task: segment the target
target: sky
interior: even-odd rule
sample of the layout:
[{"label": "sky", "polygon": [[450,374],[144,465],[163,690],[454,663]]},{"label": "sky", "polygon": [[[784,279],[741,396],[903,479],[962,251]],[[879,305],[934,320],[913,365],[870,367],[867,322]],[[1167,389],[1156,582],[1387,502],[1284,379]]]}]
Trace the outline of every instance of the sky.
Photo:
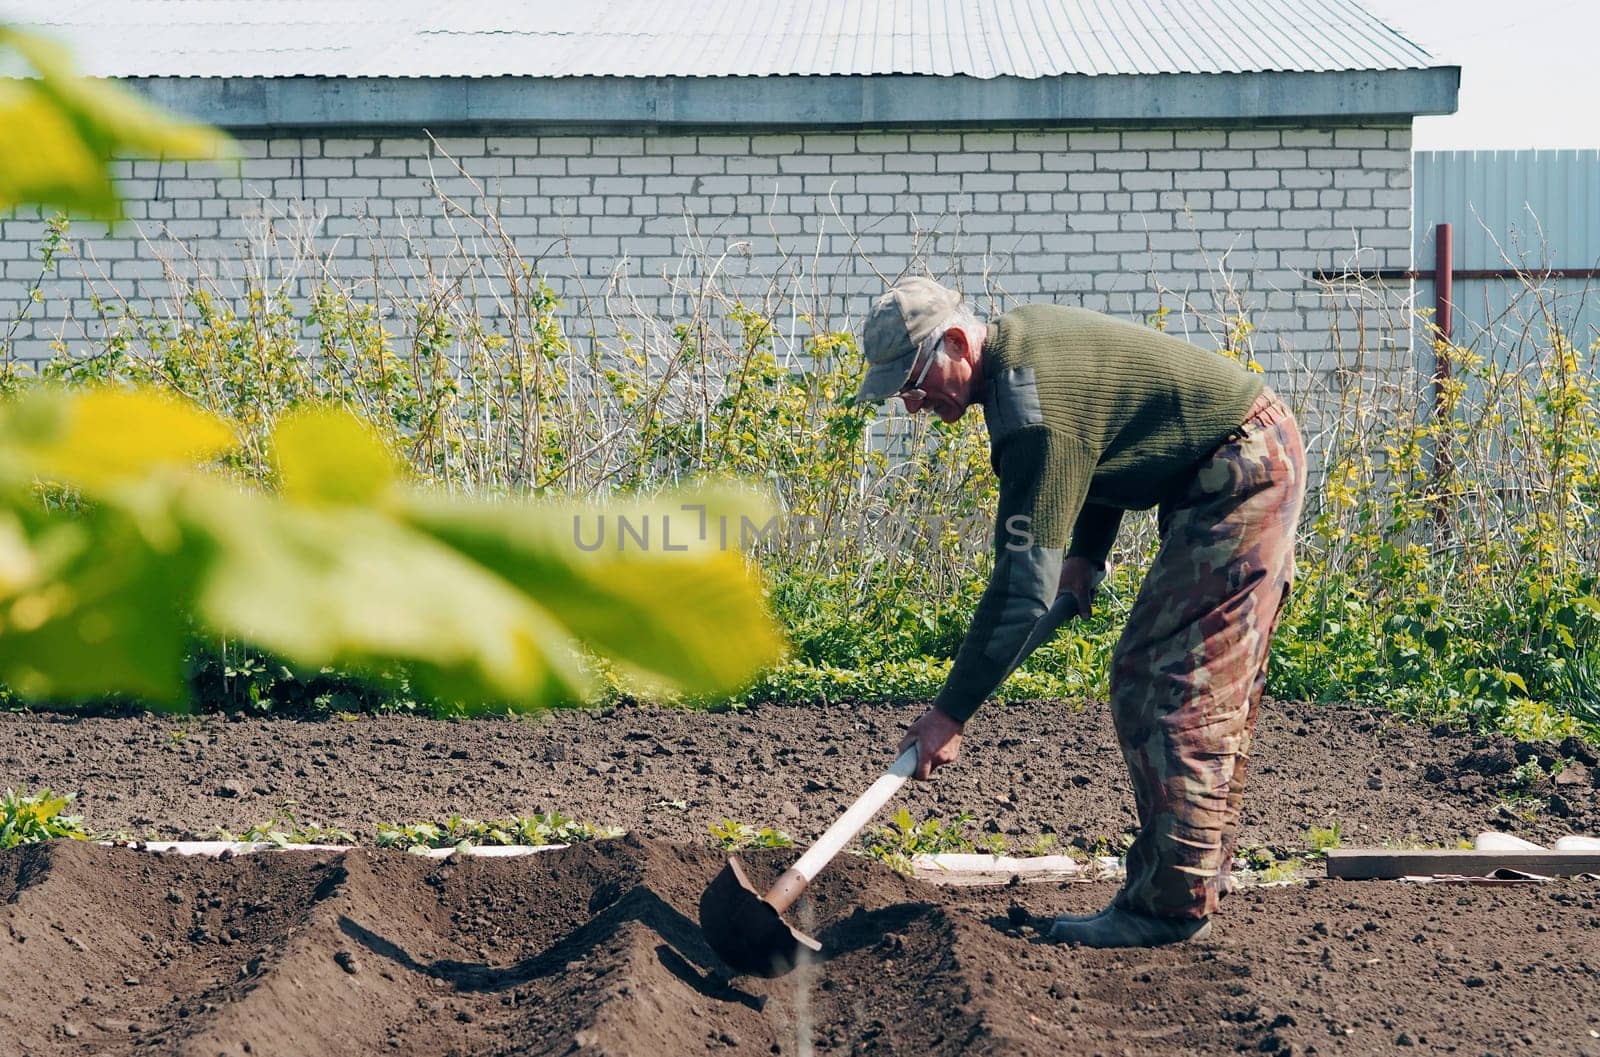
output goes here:
[{"label": "sky", "polygon": [[1454,115],[1416,118],[1413,148],[1424,150],[1550,148],[1600,148],[1600,0],[1360,0],[1376,16],[1446,62],[1462,67],[1458,112]]}]

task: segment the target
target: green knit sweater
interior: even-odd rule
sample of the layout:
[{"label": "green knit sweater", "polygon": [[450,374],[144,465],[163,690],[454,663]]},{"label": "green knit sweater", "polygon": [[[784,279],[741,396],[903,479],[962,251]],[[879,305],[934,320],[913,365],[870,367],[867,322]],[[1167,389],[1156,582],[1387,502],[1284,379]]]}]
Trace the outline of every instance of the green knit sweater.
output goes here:
[{"label": "green knit sweater", "polygon": [[991,446],[991,462],[1000,482],[993,573],[936,706],[964,722],[1004,678],[1033,625],[1055,598],[1064,554],[1105,561],[1125,510],[1153,507],[1183,483],[1194,466],[1240,425],[1263,387],[1261,378],[1223,356],[1145,327],[1084,309],[1029,304],[991,321],[982,350],[983,402]]}]

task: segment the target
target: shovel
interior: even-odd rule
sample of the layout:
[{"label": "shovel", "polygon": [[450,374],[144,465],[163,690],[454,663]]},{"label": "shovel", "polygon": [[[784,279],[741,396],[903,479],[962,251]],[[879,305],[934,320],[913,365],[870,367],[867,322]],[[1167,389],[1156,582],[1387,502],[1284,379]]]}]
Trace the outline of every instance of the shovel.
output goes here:
[{"label": "shovel", "polygon": [[[704,891],[699,902],[699,916],[704,936],[717,955],[736,972],[772,978],[791,971],[805,951],[820,952],[821,942],[788,924],[783,917],[812,881],[899,789],[916,768],[918,755],[915,744],[902,751],[885,774],[873,783],[790,869],[782,873],[763,897],[750,882],[738,855],[733,855]],[[1006,672],[1007,676],[1079,609],[1076,597],[1063,592],[1040,618]]]}]

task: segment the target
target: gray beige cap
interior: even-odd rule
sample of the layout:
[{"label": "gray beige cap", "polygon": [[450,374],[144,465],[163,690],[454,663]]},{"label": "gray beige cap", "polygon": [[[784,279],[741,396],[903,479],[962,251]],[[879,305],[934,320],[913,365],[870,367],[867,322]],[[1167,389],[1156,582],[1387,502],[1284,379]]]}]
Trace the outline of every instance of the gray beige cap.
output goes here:
[{"label": "gray beige cap", "polygon": [[862,347],[868,370],[855,397],[855,403],[876,403],[890,398],[909,381],[918,348],[962,303],[961,295],[930,279],[918,277],[903,280],[875,300],[865,320]]}]

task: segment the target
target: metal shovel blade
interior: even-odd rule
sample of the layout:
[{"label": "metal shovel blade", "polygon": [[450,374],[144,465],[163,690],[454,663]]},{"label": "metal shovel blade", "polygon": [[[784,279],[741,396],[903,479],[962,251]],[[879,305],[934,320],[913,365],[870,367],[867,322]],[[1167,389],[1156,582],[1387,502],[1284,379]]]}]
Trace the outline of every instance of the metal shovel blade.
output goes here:
[{"label": "metal shovel blade", "polygon": [[699,905],[699,917],[703,933],[710,946],[726,964],[740,973],[772,978],[788,973],[798,962],[803,950],[821,951],[821,943],[788,925],[774,907],[763,899],[749,881],[737,856],[733,856],[702,893]]}]

